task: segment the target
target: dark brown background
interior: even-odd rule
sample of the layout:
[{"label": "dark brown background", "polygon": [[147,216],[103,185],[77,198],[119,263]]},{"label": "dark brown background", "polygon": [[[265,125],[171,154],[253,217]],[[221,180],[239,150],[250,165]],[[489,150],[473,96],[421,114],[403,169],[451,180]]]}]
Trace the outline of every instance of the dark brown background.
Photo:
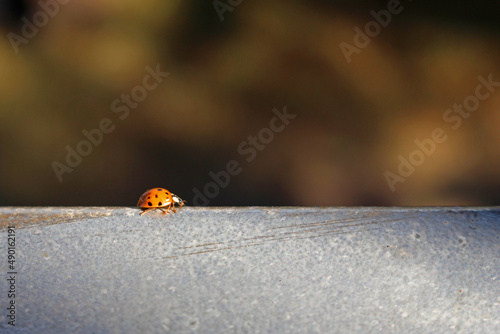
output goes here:
[{"label": "dark brown background", "polygon": [[[158,0],[69,0],[16,54],[7,36],[12,32],[22,34],[23,16],[30,20],[40,8],[35,0],[3,2],[0,53],[0,205],[134,205],[144,189],[162,185],[193,205],[194,187],[202,191],[211,178],[208,173],[222,171],[231,159],[240,162],[242,170],[207,204],[214,205],[500,205],[500,90],[496,91],[455,131],[443,119],[444,111],[474,93],[480,75],[500,81],[500,4],[496,1],[457,3],[453,1],[401,1],[402,11],[348,63],[338,46],[343,42],[353,44],[354,26],[363,29],[373,18],[369,13],[386,9],[388,1],[312,1],[244,0],[220,20],[212,1]],[[448,138],[392,193],[383,172],[397,172],[399,155],[406,157],[417,148],[413,140],[428,138],[436,127],[444,129]],[[65,163],[67,144],[74,149],[83,138],[82,130],[96,128],[104,117],[112,120],[115,129],[59,183],[51,165],[55,161]],[[297,117],[248,163],[236,148],[245,140],[269,125],[273,109],[285,107]],[[122,120],[110,108],[113,101],[142,83],[147,66],[156,67],[171,74]]]}]

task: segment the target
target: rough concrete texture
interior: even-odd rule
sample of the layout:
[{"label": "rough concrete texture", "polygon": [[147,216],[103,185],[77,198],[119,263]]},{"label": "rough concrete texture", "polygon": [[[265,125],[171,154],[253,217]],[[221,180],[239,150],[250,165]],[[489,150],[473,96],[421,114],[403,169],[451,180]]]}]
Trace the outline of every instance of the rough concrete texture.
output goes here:
[{"label": "rough concrete texture", "polygon": [[134,208],[14,208],[0,208],[2,256],[2,273],[7,276],[7,225],[15,224],[16,258],[16,327],[8,325],[7,313],[9,284],[6,279],[1,280],[1,318],[0,331],[30,333],[366,333],[500,333],[500,208],[196,208],[184,207],[178,214],[164,215],[159,212],[139,216],[139,210]]}]

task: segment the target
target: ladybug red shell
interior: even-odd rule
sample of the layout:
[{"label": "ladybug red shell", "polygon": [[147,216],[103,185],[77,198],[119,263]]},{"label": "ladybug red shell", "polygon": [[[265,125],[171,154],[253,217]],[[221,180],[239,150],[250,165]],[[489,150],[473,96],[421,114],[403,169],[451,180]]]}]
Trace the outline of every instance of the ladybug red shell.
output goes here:
[{"label": "ladybug red shell", "polygon": [[159,209],[164,213],[162,214],[168,213],[170,214],[169,210],[172,209],[173,212],[177,212],[175,208],[176,203],[180,207],[184,206],[184,201],[182,199],[163,188],[152,188],[143,193],[138,201],[137,206],[144,210],[141,215],[151,210]]}]

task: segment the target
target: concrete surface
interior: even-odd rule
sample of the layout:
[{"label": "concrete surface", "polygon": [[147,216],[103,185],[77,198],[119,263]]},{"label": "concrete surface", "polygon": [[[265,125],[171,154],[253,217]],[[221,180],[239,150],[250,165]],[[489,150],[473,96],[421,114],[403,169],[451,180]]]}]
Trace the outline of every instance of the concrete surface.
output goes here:
[{"label": "concrete surface", "polygon": [[[1,333],[370,333],[500,333],[500,208],[276,208],[258,207],[236,208],[207,208],[185,207],[177,214],[163,216],[160,212],[142,216],[136,208],[83,207],[79,208],[0,208],[1,271],[7,278],[1,280]],[[15,283],[8,282],[7,244],[9,224],[15,226]],[[15,327],[8,324],[8,289],[15,289]]]}]

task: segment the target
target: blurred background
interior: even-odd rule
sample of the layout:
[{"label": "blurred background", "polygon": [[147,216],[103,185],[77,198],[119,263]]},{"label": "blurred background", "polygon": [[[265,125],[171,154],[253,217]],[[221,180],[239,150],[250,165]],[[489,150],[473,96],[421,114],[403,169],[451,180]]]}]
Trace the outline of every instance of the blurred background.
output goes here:
[{"label": "blurred background", "polygon": [[[142,192],[151,187],[164,187],[188,201],[188,205],[293,205],[316,206],[372,205],[500,205],[500,87],[482,88],[483,95],[489,93],[467,117],[445,121],[445,112],[456,104],[472,101],[481,78],[500,82],[500,2],[492,0],[469,2],[462,6],[453,1],[400,1],[341,1],[255,0],[251,1],[123,0],[1,0],[0,13],[0,204],[17,206],[104,205],[134,206]],[[415,141],[429,139],[436,128],[443,129],[446,139],[427,155],[419,155]],[[276,111],[284,111],[293,116],[279,133],[268,130]],[[405,178],[398,171],[402,160],[411,157],[419,165]],[[227,180],[222,176],[230,161],[237,161],[240,171]],[[386,173],[400,177],[391,186]],[[94,133],[94,146],[83,133]],[[220,175],[219,186],[213,179],[214,173]],[[378,24],[372,11],[379,14]]]}]

